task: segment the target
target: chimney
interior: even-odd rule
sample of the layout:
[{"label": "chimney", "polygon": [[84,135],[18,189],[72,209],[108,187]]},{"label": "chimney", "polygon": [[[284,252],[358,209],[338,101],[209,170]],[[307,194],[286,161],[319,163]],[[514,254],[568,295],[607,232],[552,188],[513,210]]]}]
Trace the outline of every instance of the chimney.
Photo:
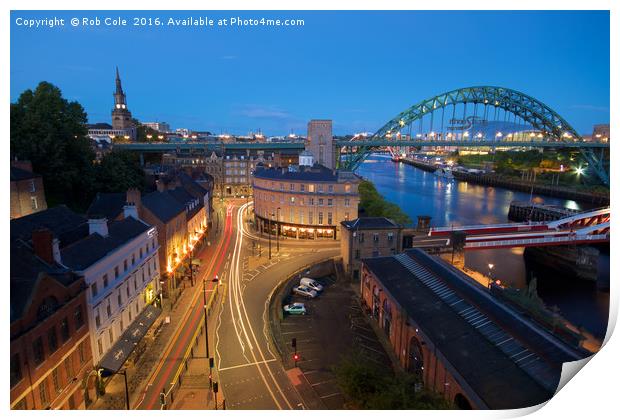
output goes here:
[{"label": "chimney", "polygon": [[124,218],[132,217],[137,220],[139,219],[137,207],[135,204],[131,203],[127,203],[127,204],[123,206],[123,218]]},{"label": "chimney", "polygon": [[127,190],[126,197],[126,203],[129,205],[135,205],[137,214],[140,214],[141,210],[141,191],[136,188],[131,188]]},{"label": "chimney", "polygon": [[108,237],[108,231],[107,218],[100,218],[96,219],[88,219],[89,232],[89,236],[90,235],[97,233],[104,237]]},{"label": "chimney", "polygon": [[49,264],[53,264],[54,260],[53,244],[54,240],[52,232],[48,229],[40,229],[32,231],[32,240],[33,248],[35,255],[44,261]]},{"label": "chimney", "polygon": [[161,180],[156,180],[156,187],[158,192],[164,192],[166,189],[166,187],[163,181]]}]

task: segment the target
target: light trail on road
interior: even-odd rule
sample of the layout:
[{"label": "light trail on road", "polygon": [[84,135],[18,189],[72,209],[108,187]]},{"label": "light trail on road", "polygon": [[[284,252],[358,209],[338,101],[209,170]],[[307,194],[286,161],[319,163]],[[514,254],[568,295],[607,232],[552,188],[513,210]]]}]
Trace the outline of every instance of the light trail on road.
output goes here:
[{"label": "light trail on road", "polygon": [[[191,336],[198,326],[198,322],[203,314],[203,304],[198,302],[200,296],[203,292],[199,287],[192,299],[190,306],[192,309],[186,312],[180,326],[175,333],[159,363],[157,368],[152,375],[140,401],[136,404],[135,408],[152,409],[157,405],[159,398],[160,391],[165,388],[168,388],[167,395],[170,391],[169,385],[174,376],[175,370],[180,365],[180,356],[191,344],[189,341]],[[222,239],[219,244],[213,259],[211,261],[209,267],[205,272],[202,280],[207,276],[210,278],[214,277],[214,273],[218,273],[225,256],[227,255],[233,232],[232,205],[227,206],[227,215]],[[166,367],[161,374],[162,369],[167,362]],[[204,292],[206,293],[211,292],[213,288]],[[140,406],[144,403],[144,407]]]},{"label": "light trail on road", "polygon": [[266,388],[278,409],[284,408],[277,396],[278,393],[290,410],[293,407],[280,386],[268,364],[269,359],[275,359],[275,355],[269,350],[271,354],[270,358],[266,357],[255,334],[247,312],[241,286],[242,278],[242,265],[241,254],[243,246],[244,233],[245,229],[243,225],[243,214],[249,203],[241,206],[237,211],[237,225],[236,242],[233,254],[229,279],[229,303],[234,326],[240,346],[245,349],[243,337],[245,337],[245,342],[253,361],[248,360],[244,349],[244,357],[248,362],[256,367]]}]

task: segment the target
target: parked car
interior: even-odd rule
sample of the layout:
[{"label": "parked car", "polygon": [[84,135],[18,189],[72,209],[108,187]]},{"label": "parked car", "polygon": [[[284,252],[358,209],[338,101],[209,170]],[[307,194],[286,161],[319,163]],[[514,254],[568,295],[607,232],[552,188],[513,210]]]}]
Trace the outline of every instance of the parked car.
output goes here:
[{"label": "parked car", "polygon": [[317,292],[313,290],[306,286],[305,286],[300,285],[293,288],[293,293],[303,296],[311,298],[315,298],[317,296]]},{"label": "parked car", "polygon": [[306,277],[305,277],[300,280],[300,285],[305,286],[317,292],[322,292],[324,287],[319,283],[313,279]]},{"label": "parked car", "polygon": [[295,303],[290,304],[283,307],[285,313],[292,314],[298,314],[305,315],[306,313],[306,309],[304,304],[302,303],[295,302]]}]

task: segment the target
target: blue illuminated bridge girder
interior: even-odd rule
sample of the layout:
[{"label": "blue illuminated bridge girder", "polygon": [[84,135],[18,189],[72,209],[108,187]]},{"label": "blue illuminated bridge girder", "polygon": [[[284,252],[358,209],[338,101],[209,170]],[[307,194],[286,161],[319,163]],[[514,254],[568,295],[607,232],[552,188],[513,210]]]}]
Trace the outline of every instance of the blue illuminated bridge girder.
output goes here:
[{"label": "blue illuminated bridge girder", "polygon": [[[353,171],[376,149],[388,146],[450,146],[473,147],[495,147],[576,148],[583,154],[590,167],[605,185],[609,185],[609,176],[604,158],[604,151],[610,147],[608,143],[593,143],[584,141],[582,137],[566,120],[545,104],[530,96],[512,89],[492,86],[474,86],[446,92],[422,101],[410,107],[393,118],[366,140],[355,140],[337,143],[338,155],[344,147],[348,151],[346,159],[336,159],[339,166]],[[542,133],[544,140],[527,142],[505,140],[489,141],[449,141],[409,141],[393,140],[394,136],[402,129],[430,114],[431,118],[435,111],[453,105],[469,103],[503,110],[512,114]]]}]

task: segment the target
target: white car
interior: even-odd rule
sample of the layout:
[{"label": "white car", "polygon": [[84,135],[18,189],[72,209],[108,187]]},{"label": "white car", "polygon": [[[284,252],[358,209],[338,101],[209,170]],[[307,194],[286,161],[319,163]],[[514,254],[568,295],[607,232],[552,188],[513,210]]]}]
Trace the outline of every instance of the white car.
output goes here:
[{"label": "white car", "polygon": [[283,308],[285,313],[306,315],[306,309],[304,303],[302,303],[294,302],[294,303],[287,305],[286,304]]},{"label": "white car", "polygon": [[293,288],[293,293],[303,296],[311,298],[315,298],[317,296],[317,292],[313,290],[306,286],[305,286],[300,285]]},{"label": "white car", "polygon": [[306,277],[305,277],[300,280],[300,286],[304,286],[309,288],[317,292],[322,292],[324,287],[319,283],[313,279]]}]

